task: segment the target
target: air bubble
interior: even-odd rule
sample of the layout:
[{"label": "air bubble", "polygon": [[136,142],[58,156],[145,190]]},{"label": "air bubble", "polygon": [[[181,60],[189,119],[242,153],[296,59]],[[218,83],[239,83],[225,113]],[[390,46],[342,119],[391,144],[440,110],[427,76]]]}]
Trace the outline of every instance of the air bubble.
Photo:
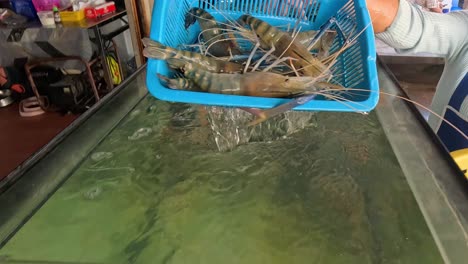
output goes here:
[{"label": "air bubble", "polygon": [[150,128],[140,128],[132,135],[127,138],[130,140],[137,140],[147,136],[151,134],[152,133],[152,129]]}]

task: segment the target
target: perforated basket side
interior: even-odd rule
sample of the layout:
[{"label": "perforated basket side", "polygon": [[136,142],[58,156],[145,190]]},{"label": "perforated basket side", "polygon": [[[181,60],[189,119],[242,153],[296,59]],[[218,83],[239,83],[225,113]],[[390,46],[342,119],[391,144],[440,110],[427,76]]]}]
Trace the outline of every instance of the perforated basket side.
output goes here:
[{"label": "perforated basket side", "polygon": [[[359,20],[359,17],[356,13],[354,2],[347,2],[335,15],[338,25],[332,27],[336,30],[341,30],[344,34],[335,45],[332,50],[332,52],[338,51],[342,46],[347,44],[346,42],[355,44],[350,45],[337,60],[336,66],[334,66],[333,71],[336,80],[342,85],[346,87],[351,87],[363,89],[366,89],[365,78],[363,54],[364,50],[362,48],[368,40],[366,38],[362,31],[366,27],[363,27]],[[356,101],[365,101],[371,94],[364,92],[360,92],[354,91],[352,97],[348,96],[347,98]]]},{"label": "perforated basket side", "polygon": [[357,55],[350,50],[349,56],[359,56],[359,64],[358,66],[354,65],[349,65],[349,69],[347,72],[347,87],[354,87],[369,90],[369,92],[358,92],[354,99],[363,105],[362,109],[366,108],[370,110],[374,109],[378,103],[380,97],[376,61],[376,55],[374,33],[371,20],[366,5],[365,0],[356,0],[355,3],[354,10],[356,14],[356,19],[360,33],[362,32],[358,39],[359,44],[354,48],[360,50],[359,54]]},{"label": "perforated basket side", "polygon": [[[249,13],[255,15],[259,15],[275,17],[290,18],[294,20],[301,16],[307,17],[310,21],[314,22],[316,21],[320,5],[320,1],[316,0],[294,0],[290,1],[272,0],[239,0],[235,1],[227,0],[205,0],[203,1],[198,1],[201,8],[213,10],[222,10],[228,12],[234,12]],[[302,8],[295,8],[295,6],[299,6]]]}]

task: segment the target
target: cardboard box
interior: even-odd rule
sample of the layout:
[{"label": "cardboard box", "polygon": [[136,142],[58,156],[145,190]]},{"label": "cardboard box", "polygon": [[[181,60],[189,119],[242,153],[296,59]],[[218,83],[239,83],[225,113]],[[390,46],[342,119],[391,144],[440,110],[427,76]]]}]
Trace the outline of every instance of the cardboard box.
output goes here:
[{"label": "cardboard box", "polygon": [[107,3],[93,7],[86,8],[85,10],[85,14],[87,18],[92,19],[97,19],[102,17],[108,14],[115,13],[116,11],[116,7],[114,2],[107,2]]}]

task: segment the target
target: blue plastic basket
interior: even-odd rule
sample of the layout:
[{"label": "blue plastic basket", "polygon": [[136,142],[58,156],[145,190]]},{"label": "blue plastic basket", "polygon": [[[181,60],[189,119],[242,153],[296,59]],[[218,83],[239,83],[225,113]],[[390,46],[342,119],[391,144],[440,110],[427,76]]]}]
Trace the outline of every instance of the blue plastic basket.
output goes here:
[{"label": "blue plastic basket", "polygon": [[[358,42],[341,55],[333,69],[337,81],[343,86],[369,90],[364,92],[352,92],[345,96],[352,102],[341,102],[319,97],[303,105],[294,108],[294,110],[325,111],[349,111],[369,112],[375,108],[379,99],[374,36],[369,15],[364,0],[304,0],[306,7],[306,15],[309,20],[301,23],[301,30],[318,29],[332,17],[336,18],[345,33],[366,31],[358,37]],[[184,26],[184,18],[188,10],[193,7],[202,7],[218,19],[222,20],[223,16],[216,15],[219,10],[235,19],[243,14],[248,13],[273,25],[296,24],[298,13],[291,12],[285,16],[280,14],[282,9],[275,8],[267,14],[265,6],[270,2],[278,3],[287,1],[265,0],[180,0],[176,1],[168,0],[155,1],[150,38],[172,47],[177,47],[181,44],[191,44],[195,42],[200,31],[198,23],[186,30]],[[147,85],[151,94],[157,98],[168,101],[234,107],[271,108],[287,102],[292,99],[269,98],[208,93],[170,89],[161,85],[156,73],[168,75],[169,70],[165,61],[149,59],[147,74]],[[338,37],[331,50],[338,49],[343,42],[342,38]]]}]

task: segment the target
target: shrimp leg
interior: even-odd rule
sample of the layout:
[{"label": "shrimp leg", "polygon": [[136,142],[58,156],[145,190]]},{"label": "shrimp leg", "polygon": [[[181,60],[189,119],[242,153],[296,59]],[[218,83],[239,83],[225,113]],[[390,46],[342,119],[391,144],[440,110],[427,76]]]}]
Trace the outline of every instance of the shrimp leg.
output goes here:
[{"label": "shrimp leg", "polygon": [[296,107],[307,103],[312,100],[316,98],[317,94],[308,94],[310,95],[305,95],[297,98],[289,102],[273,108],[267,110],[261,111],[249,112],[253,114],[258,117],[253,121],[248,124],[247,126],[253,126],[265,121],[270,118],[276,116],[292,109]]},{"label": "shrimp leg", "polygon": [[316,44],[333,25],[336,20],[333,16],[332,18],[329,19],[326,24],[323,25],[319,31],[308,45],[307,44],[308,50],[311,50]]},{"label": "shrimp leg", "polygon": [[336,26],[337,28],[337,33],[339,33],[343,38],[345,43],[347,43],[348,39],[344,32],[343,28],[341,26],[338,21],[335,17],[332,17],[322,26],[320,30],[315,36],[309,44],[310,45],[306,45],[308,48],[308,50],[311,50],[317,43],[328,31],[329,33],[332,26]]},{"label": "shrimp leg", "polygon": [[270,109],[262,111],[252,112],[258,118],[248,124],[248,126],[252,126],[260,123],[270,118],[290,110],[298,106],[303,105],[307,103],[316,98],[317,95],[320,94],[320,90],[341,90],[346,89],[342,87],[342,86],[330,83],[324,82],[318,82],[313,85],[317,88],[317,92],[309,93],[304,91],[303,95],[296,98],[286,103]]},{"label": "shrimp leg", "polygon": [[249,108],[242,107],[238,108],[240,109],[255,116],[261,116],[263,112],[261,109],[255,108]]},{"label": "shrimp leg", "polygon": [[199,90],[199,89],[194,83],[187,79],[183,78],[178,78],[172,79],[160,74],[157,74],[158,78],[159,78],[161,83],[165,86],[172,89],[183,90]]}]

